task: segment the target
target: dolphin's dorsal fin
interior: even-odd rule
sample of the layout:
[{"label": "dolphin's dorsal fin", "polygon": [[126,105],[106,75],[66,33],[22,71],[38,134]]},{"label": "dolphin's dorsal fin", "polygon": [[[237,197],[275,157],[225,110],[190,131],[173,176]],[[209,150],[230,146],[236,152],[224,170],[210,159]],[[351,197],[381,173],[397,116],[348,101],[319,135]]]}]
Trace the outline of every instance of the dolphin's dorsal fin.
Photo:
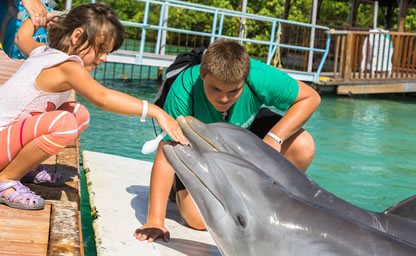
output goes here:
[{"label": "dolphin's dorsal fin", "polygon": [[416,195],[415,195],[403,200],[389,208],[384,211],[384,214],[398,215],[399,216],[410,219],[416,221]]}]

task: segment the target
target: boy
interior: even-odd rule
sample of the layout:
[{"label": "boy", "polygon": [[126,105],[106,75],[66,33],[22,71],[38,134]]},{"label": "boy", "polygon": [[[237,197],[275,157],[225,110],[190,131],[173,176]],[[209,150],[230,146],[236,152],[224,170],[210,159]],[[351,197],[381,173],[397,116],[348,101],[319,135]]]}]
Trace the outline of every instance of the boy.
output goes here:
[{"label": "boy", "polygon": [[[172,116],[176,118],[180,115],[186,116],[191,115],[205,123],[222,122],[228,122],[249,129],[282,154],[302,171],[306,171],[313,158],[315,149],[313,137],[301,128],[318,106],[320,102],[320,97],[316,91],[301,81],[297,81],[278,69],[249,58],[248,54],[244,48],[236,42],[221,40],[217,40],[207,50],[202,59],[201,64],[187,69],[180,74],[172,85],[163,109]],[[176,194],[176,202],[182,217],[191,228],[203,230],[205,226],[197,209],[187,191],[178,178],[174,175],[174,171],[165,158],[162,149],[163,141],[158,148],[152,170],[150,187],[148,219],[146,224],[135,231],[134,235],[139,241],[147,240],[151,242],[160,237],[167,242],[169,238],[169,233],[164,224],[168,196],[173,183]],[[261,106],[274,106],[282,110],[287,110],[283,117]]]}]

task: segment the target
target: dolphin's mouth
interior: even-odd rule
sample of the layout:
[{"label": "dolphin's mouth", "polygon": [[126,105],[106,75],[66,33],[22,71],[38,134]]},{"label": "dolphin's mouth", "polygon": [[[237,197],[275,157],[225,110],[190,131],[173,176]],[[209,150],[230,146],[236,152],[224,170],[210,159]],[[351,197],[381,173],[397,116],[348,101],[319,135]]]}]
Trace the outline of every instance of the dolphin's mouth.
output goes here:
[{"label": "dolphin's mouth", "polygon": [[[207,190],[225,210],[225,205],[218,194],[205,180],[192,166],[189,161],[185,160],[188,158],[197,158],[198,160],[197,154],[193,148],[189,146],[184,146],[172,141],[166,141],[163,147],[167,158],[170,158],[171,165],[179,167],[178,168],[174,168],[176,173],[180,176],[186,176],[186,174],[182,171],[185,167],[188,175],[192,175],[195,180]],[[172,163],[172,153],[179,162],[181,167],[176,163]]]},{"label": "dolphin's mouth", "polygon": [[[210,132],[214,132],[213,131],[209,129],[207,125],[193,118],[187,118],[183,116],[179,116],[177,119],[182,130],[184,131],[185,135],[195,139],[195,142],[190,141],[191,145],[195,146],[196,143],[201,144],[205,142],[204,148],[210,148],[212,152],[213,151],[219,152],[223,151],[217,146],[219,146],[217,140],[215,144],[212,140],[211,140],[204,134],[199,131],[198,132],[198,127],[200,127],[204,126],[205,131],[209,130]],[[214,137],[218,136],[218,134],[214,134],[216,135]],[[208,134],[212,136],[213,134]],[[200,130],[204,130],[204,129],[200,129]]]}]

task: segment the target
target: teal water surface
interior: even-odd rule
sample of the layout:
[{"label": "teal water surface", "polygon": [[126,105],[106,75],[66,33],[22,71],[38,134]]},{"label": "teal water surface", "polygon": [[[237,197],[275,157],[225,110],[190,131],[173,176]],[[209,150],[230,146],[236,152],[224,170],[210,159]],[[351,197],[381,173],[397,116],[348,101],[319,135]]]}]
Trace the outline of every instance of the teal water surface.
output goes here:
[{"label": "teal water surface", "polygon": [[[328,95],[322,95],[322,103],[304,127],[314,136],[316,147],[316,155],[307,173],[311,178],[327,190],[357,206],[374,211],[381,211],[402,200],[415,194],[416,182],[416,98],[397,96],[383,96],[343,97]],[[147,140],[154,138],[154,132],[151,119],[144,123],[140,123],[138,117],[124,116],[105,112],[79,96],[78,100],[89,109],[91,117],[89,128],[81,136],[81,150],[89,150],[118,155],[143,160],[153,161],[154,154],[146,155],[141,154],[141,148]],[[138,82],[117,82],[105,83],[106,87],[125,92],[133,96],[148,100],[152,102],[157,91],[157,83],[152,81],[140,81]],[[83,211],[84,241],[87,255],[94,255],[95,251],[91,230],[88,226],[88,218],[89,210],[84,202]],[[85,193],[83,197],[85,203]]]}]

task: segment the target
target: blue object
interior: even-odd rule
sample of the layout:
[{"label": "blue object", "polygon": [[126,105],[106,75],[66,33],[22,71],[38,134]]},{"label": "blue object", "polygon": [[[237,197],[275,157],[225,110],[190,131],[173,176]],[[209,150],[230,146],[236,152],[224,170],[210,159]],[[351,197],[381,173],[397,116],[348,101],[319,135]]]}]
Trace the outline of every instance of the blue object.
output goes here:
[{"label": "blue object", "polygon": [[[28,12],[24,8],[20,0],[0,0],[0,41],[2,45],[4,51],[10,58],[17,59],[25,59],[25,57],[19,50],[15,45],[14,40],[18,30],[22,24],[29,16]],[[39,42],[47,43],[47,37],[48,31],[43,28],[39,28],[33,36],[33,39]],[[41,0],[44,5],[49,12],[51,11],[55,4],[52,0]]]}]

